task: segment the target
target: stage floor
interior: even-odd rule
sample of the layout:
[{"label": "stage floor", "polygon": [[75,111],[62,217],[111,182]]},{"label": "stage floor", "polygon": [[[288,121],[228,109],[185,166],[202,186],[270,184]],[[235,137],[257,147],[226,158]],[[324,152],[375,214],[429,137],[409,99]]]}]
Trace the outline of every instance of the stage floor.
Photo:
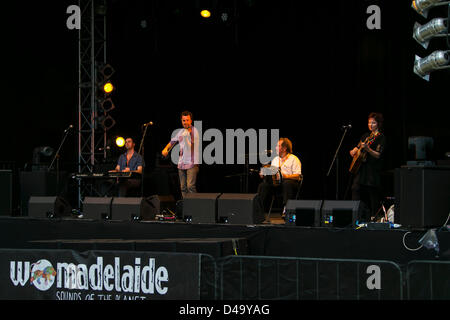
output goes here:
[{"label": "stage floor", "polygon": [[0,217],[0,241],[2,248],[17,249],[51,249],[62,248],[83,251],[95,249],[182,252],[204,253],[217,257],[236,254],[235,247],[239,247],[238,254],[264,256],[348,259],[388,260],[400,264],[405,264],[413,260],[448,260],[450,256],[450,231],[437,231],[440,250],[438,256],[435,251],[424,248],[414,251],[410,250],[419,247],[418,241],[425,234],[426,230],[406,230],[402,229],[374,230],[348,228],[304,227],[285,225],[279,214],[272,214],[269,224],[247,225],[213,224],[192,224],[181,222],[139,221],[106,221],[82,219],[45,219],[18,217]]}]

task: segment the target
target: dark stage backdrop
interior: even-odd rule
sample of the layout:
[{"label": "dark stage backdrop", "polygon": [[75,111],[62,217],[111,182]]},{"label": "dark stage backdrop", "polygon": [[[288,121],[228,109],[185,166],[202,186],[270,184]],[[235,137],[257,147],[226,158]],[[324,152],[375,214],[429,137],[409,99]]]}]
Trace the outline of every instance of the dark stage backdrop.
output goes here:
[{"label": "dark stage backdrop", "polygon": [[[393,195],[392,169],[406,163],[408,156],[406,145],[408,136],[429,135],[435,138],[435,159],[442,159],[450,147],[450,130],[446,119],[449,71],[434,72],[429,83],[412,73],[414,54],[424,56],[437,49],[445,49],[445,40],[434,40],[426,51],[412,39],[413,23],[426,21],[411,9],[411,0],[398,0],[280,1],[239,0],[235,1],[212,1],[213,18],[206,21],[199,16],[202,1],[186,0],[133,1],[116,0],[108,2],[108,60],[116,70],[114,77],[117,89],[113,97],[116,107],[112,115],[117,122],[110,135],[134,135],[139,142],[141,136],[140,125],[148,121],[155,121],[146,138],[145,158],[150,169],[156,166],[156,156],[167,142],[172,131],[180,126],[179,113],[186,109],[191,110],[196,120],[202,120],[204,130],[211,128],[226,129],[279,128],[281,136],[288,136],[294,143],[294,152],[302,161],[305,178],[303,199],[335,198],[335,169],[329,178],[325,177],[342,133],[341,126],[350,123],[354,126],[344,142],[340,158],[340,189],[342,194],[347,184],[348,152],[367,129],[367,115],[372,111],[382,112],[385,117],[385,131],[388,141],[384,175],[387,195]],[[64,129],[70,124],[76,125],[78,99],[77,32],[66,28],[66,8],[76,1],[9,3],[4,5],[1,30],[3,46],[1,134],[5,141],[1,161],[15,161],[19,169],[31,160],[33,148],[42,145],[58,146]],[[199,189],[204,192],[239,191],[239,180],[225,179],[224,175],[243,172],[244,167],[215,165],[201,167]],[[61,156],[63,164],[70,172],[75,166],[77,149],[76,140],[73,135],[67,141]],[[366,25],[368,6],[373,4],[381,7],[381,30],[369,30]],[[434,9],[430,15],[444,16],[446,10]],[[218,13],[227,12],[229,21],[223,23]],[[251,178],[251,192],[256,190],[257,178]]]}]

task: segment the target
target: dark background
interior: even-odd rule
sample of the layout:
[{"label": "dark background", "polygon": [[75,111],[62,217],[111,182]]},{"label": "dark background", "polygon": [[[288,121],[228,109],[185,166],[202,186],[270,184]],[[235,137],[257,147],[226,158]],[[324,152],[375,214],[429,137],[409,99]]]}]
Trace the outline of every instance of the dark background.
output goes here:
[{"label": "dark background", "polygon": [[[347,171],[351,159],[348,152],[367,129],[367,115],[373,111],[383,112],[385,119],[385,133],[388,143],[383,176],[386,195],[393,195],[393,169],[405,164],[408,159],[407,140],[409,136],[422,135],[432,136],[436,142],[432,159],[443,159],[445,152],[450,151],[447,98],[450,71],[433,72],[429,83],[413,74],[414,55],[425,56],[438,49],[446,50],[445,40],[434,39],[426,51],[412,39],[412,29],[415,21],[423,23],[436,16],[446,16],[446,8],[437,8],[431,11],[429,19],[425,19],[413,11],[409,0],[268,1],[252,0],[221,1],[169,0],[138,1],[108,0],[107,23],[108,27],[107,46],[108,61],[116,70],[113,79],[117,89],[113,96],[116,108],[111,114],[117,123],[108,135],[133,135],[140,143],[142,123],[153,120],[155,124],[146,135],[145,155],[148,171],[152,170],[161,162],[157,156],[168,141],[172,131],[180,126],[180,112],[187,109],[193,112],[195,120],[202,120],[204,131],[209,128],[250,129],[279,128],[281,136],[290,137],[294,146],[294,153],[301,159],[305,180],[302,198],[307,199],[335,198],[336,170],[326,179],[326,174],[342,134],[341,126],[350,123],[354,126],[345,139],[340,157],[339,189],[341,199],[349,178]],[[67,125],[78,123],[78,32],[66,28],[66,8],[76,1],[49,1],[2,4],[1,32],[2,50],[2,112],[0,128],[3,145],[0,161],[13,162],[17,170],[22,170],[31,160],[34,147],[47,145],[57,148]],[[202,165],[199,177],[199,192],[239,192],[239,179],[226,179],[225,175],[244,172],[243,166]],[[76,171],[78,141],[74,133],[67,139],[61,154],[61,167],[70,172]],[[367,7],[375,3],[381,7],[381,30],[370,30],[366,27]],[[200,8],[211,3],[212,17],[206,20],[199,16]],[[249,192],[256,192],[258,177],[252,177]],[[220,16],[223,11],[230,15],[227,23],[222,22]]]}]

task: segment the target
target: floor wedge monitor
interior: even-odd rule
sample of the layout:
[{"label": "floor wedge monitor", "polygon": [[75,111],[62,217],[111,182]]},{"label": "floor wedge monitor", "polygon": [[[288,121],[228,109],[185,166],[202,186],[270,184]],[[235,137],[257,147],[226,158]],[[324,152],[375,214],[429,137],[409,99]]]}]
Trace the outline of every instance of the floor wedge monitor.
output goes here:
[{"label": "floor wedge monitor", "polygon": [[264,214],[259,198],[258,194],[246,194],[224,193],[218,198],[218,219],[220,223],[239,224],[252,225],[262,223],[264,220]]},{"label": "floor wedge monitor", "polygon": [[71,206],[67,200],[61,197],[53,196],[45,197],[31,196],[28,203],[28,216],[38,218],[57,218],[70,216],[72,210]]},{"label": "floor wedge monitor", "polygon": [[160,202],[158,196],[151,196],[146,198],[140,197],[117,197],[113,198],[112,202],[111,211],[111,215],[110,219],[115,220],[154,220],[156,215],[159,213],[160,206]]},{"label": "floor wedge monitor", "polygon": [[320,213],[323,201],[321,200],[288,200],[286,206],[286,214],[285,223],[288,225],[305,226],[320,227],[320,220],[321,216]]},{"label": "floor wedge monitor", "polygon": [[360,215],[360,201],[351,201],[341,200],[343,201],[335,200],[325,200],[323,204],[322,209],[321,216],[322,226],[329,227],[336,227],[340,228],[351,227],[355,227]]},{"label": "floor wedge monitor", "polygon": [[183,201],[183,221],[190,223],[217,223],[217,200],[221,193],[187,193]]}]

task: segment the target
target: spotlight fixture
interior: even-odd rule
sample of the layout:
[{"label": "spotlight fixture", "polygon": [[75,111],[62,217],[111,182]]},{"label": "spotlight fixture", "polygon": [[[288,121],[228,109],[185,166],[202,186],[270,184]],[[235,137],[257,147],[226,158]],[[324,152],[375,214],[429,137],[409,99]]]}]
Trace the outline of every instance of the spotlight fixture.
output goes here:
[{"label": "spotlight fixture", "polygon": [[426,18],[429,10],[438,6],[448,5],[447,18],[435,18],[423,25],[416,22],[413,29],[413,38],[423,47],[427,50],[430,39],[437,37],[442,37],[446,38],[447,50],[437,50],[430,54],[426,57],[422,58],[417,55],[415,57],[413,72],[428,82],[430,79],[430,73],[436,70],[446,69],[450,68],[448,65],[450,61],[449,55],[450,51],[449,34],[450,6],[450,2],[441,0],[414,0],[412,3],[412,8],[417,12]]},{"label": "spotlight fixture", "polygon": [[211,12],[209,10],[205,9],[201,11],[200,14],[203,18],[210,18],[211,16]]},{"label": "spotlight fixture", "polygon": [[109,112],[114,109],[115,109],[115,107],[114,103],[113,103],[111,98],[104,99],[106,100],[101,101],[100,105],[103,110],[105,113]]},{"label": "spotlight fixture", "polygon": [[125,140],[124,138],[119,136],[120,137],[117,137],[115,141],[117,146],[119,147],[123,147],[125,144]]},{"label": "spotlight fixture", "polygon": [[99,120],[105,131],[107,131],[111,129],[116,123],[114,119],[109,115],[107,115],[105,116],[99,117]]},{"label": "spotlight fixture", "polygon": [[428,56],[424,58],[420,58],[419,56],[415,55],[414,71],[417,75],[426,80],[429,81],[430,76],[429,74],[433,71],[441,69],[446,69],[449,62],[450,62],[449,55],[449,51],[443,51],[439,50],[434,52]]},{"label": "spotlight fixture", "polygon": [[106,94],[110,94],[114,89],[114,85],[112,83],[108,81],[109,82],[106,82],[103,86],[103,90]]},{"label": "spotlight fixture", "polygon": [[425,24],[423,26],[416,22],[414,26],[413,33],[413,38],[421,45],[427,50],[429,43],[430,40],[443,32],[447,29],[447,19],[441,18],[436,18]]},{"label": "spotlight fixture", "polygon": [[443,0],[414,0],[412,3],[412,7],[416,12],[420,14],[424,17],[427,18],[429,9],[439,4],[439,3],[445,1]]},{"label": "spotlight fixture", "polygon": [[104,65],[100,67],[99,72],[103,75],[104,79],[109,79],[115,72],[114,68],[109,64],[104,64]]}]

